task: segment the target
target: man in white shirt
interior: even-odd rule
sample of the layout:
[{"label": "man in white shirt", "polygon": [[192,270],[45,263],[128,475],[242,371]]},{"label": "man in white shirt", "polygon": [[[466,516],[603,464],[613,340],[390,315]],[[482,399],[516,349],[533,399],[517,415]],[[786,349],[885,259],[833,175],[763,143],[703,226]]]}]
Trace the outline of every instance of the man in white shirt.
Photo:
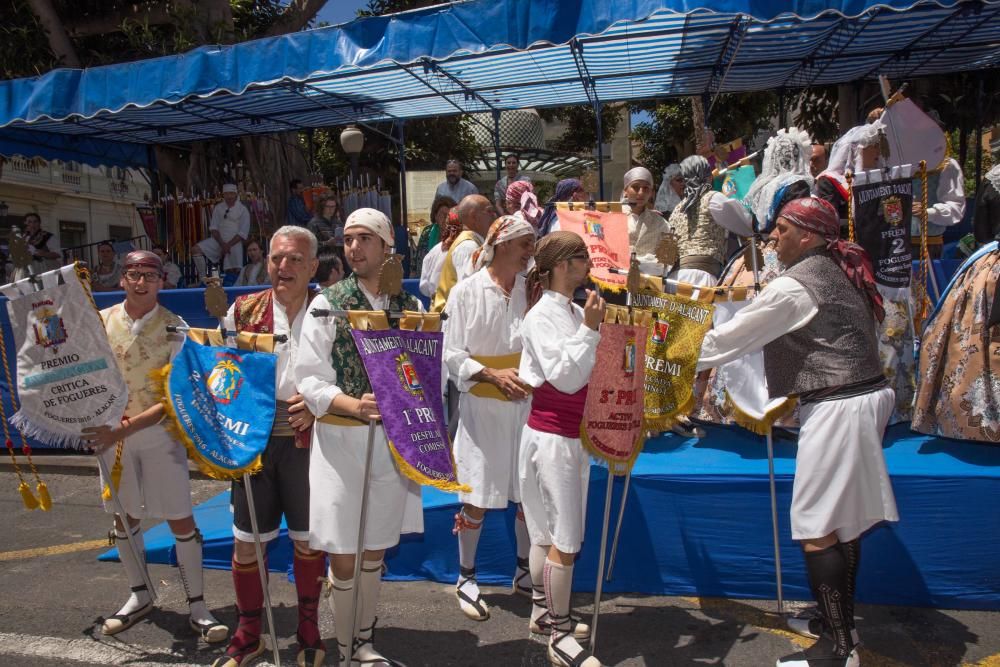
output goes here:
[{"label": "man in white shirt", "polygon": [[548,654],[551,664],[576,667],[600,667],[601,662],[580,645],[591,633],[588,626],[570,617],[570,602],[574,563],[583,541],[590,459],[581,442],[580,429],[590,375],[594,367],[599,325],[604,320],[605,301],[589,289],[584,309],[571,302],[575,290],[587,282],[591,265],[585,242],[575,233],[558,231],[545,236],[536,246],[535,263],[525,281],[530,305],[536,300],[521,325],[523,349],[518,373],[519,379],[533,388],[530,413],[522,435],[519,459],[519,476],[522,505],[532,545],[529,560],[533,589],[532,628],[550,632]]},{"label": "man in white shirt", "polygon": [[[285,335],[287,340],[275,344],[277,359],[275,391],[276,410],[269,441],[261,459],[262,470],[250,478],[261,543],[269,542],[278,536],[283,514],[293,545],[293,565],[298,602],[298,664],[313,667],[322,664],[325,652],[318,625],[318,607],[321,585],[326,573],[325,554],[310,547],[309,430],[315,421],[293,374],[310,295],[309,283],[317,267],[317,241],[312,232],[293,224],[278,229],[272,238],[267,266],[271,287],[262,291],[237,298],[224,319],[224,328],[229,331]],[[260,633],[263,594],[255,551],[250,512],[243,481],[232,484],[234,550],[232,568],[239,622],[226,653],[215,662],[213,667],[236,667],[247,664],[266,649]]]},{"label": "man in white shirt", "polygon": [[[476,577],[476,552],[486,509],[506,509],[509,502],[518,503],[517,458],[522,428],[527,418],[529,389],[517,376],[521,347],[519,328],[528,306],[523,275],[534,253],[535,229],[523,219],[505,216],[495,221],[475,259],[477,271],[457,284],[451,292],[446,308],[449,324],[445,337],[444,360],[460,397],[458,427],[452,443],[458,479],[473,489],[458,496],[464,508],[456,515],[454,533],[458,536],[460,569],[456,590],[461,610],[471,619],[481,621],[489,618],[489,609],[481,596]],[[517,566],[513,584],[515,594],[532,595],[528,559],[530,543],[520,508],[515,523]]]},{"label": "man in white shirt", "polygon": [[826,200],[813,197],[793,200],[780,209],[775,229],[778,257],[787,269],[734,317],[708,333],[703,342],[698,369],[713,367],[762,349],[769,398],[796,395],[800,403],[800,430],[791,511],[792,536],[803,548],[810,587],[818,603],[819,619],[788,619],[793,629],[818,641],[804,652],[778,660],[778,667],[857,667],[859,663],[854,616],[855,583],[860,560],[860,535],[881,521],[899,521],[882,449],[882,437],[893,408],[894,394],[882,373],[879,359],[876,320],[885,317],[881,298],[874,284],[870,260],[861,247],[840,240],[837,210]]},{"label": "man in white shirt", "polygon": [[[332,576],[331,602],[334,612],[341,664],[390,666],[399,664],[380,655],[373,643],[385,550],[398,544],[401,532],[423,532],[423,522],[420,487],[403,475],[395,464],[383,427],[376,426],[363,545],[358,543],[369,422],[380,418],[373,390],[347,323],[340,316],[308,317],[303,329],[295,375],[309,409],[320,417],[313,435],[310,468],[310,546],[329,553]],[[315,296],[308,309],[419,311],[417,298],[404,292],[391,295],[379,292],[379,272],[386,257],[394,248],[393,230],[389,219],[376,209],[364,208],[351,212],[344,224],[344,250],[354,273]],[[363,558],[358,582],[353,581],[355,558]],[[358,632],[352,645],[350,618],[357,617]],[[354,606],[354,585],[358,585],[358,610]]]},{"label": "man in white shirt", "polygon": [[485,196],[472,195],[462,200],[454,210],[463,229],[452,243],[442,263],[441,275],[433,298],[431,310],[438,313],[443,310],[451,289],[461,280],[473,273],[472,255],[482,243],[494,219],[493,207]]},{"label": "man in white shirt", "polygon": [[446,180],[439,185],[436,190],[435,197],[445,196],[450,198],[456,202],[460,202],[466,197],[472,195],[479,194],[478,188],[471,182],[463,178],[463,168],[461,162],[453,159],[447,162],[446,167]]},{"label": "man in white shirt", "polygon": [[221,264],[223,271],[227,273],[238,274],[243,267],[243,244],[249,237],[251,223],[249,210],[238,199],[238,192],[236,184],[223,184],[223,201],[217,204],[213,209],[209,225],[210,237],[199,242],[192,249],[192,255],[200,281],[206,277],[206,257],[215,265]]}]

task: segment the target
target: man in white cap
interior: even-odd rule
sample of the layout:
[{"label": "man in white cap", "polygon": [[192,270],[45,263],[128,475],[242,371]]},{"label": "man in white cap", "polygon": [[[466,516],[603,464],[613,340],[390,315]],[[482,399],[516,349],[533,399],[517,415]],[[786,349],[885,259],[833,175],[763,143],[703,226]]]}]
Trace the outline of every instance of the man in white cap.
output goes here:
[{"label": "man in white cap", "polygon": [[213,209],[209,225],[210,237],[201,241],[194,246],[192,253],[199,279],[203,281],[206,276],[206,258],[214,264],[221,264],[224,272],[233,274],[234,279],[243,267],[243,246],[250,233],[250,214],[248,210],[238,198],[238,190],[235,184],[228,183],[223,185],[223,201],[218,203]]},{"label": "man in white cap", "polygon": [[[380,419],[374,393],[347,323],[342,317],[308,317],[303,327],[295,369],[298,386],[310,411],[319,416],[313,436],[310,466],[310,547],[328,552],[332,574],[332,599],[341,664],[391,666],[400,664],[379,654],[372,645],[385,549],[398,545],[400,532],[422,532],[422,514],[405,511],[420,507],[420,488],[397,469],[382,428],[376,428],[364,544],[357,544],[363,494],[368,422]],[[411,294],[382,294],[379,290],[379,272],[395,243],[390,219],[377,210],[362,207],[348,216],[344,229],[344,249],[353,274],[325,289],[313,299],[308,309],[419,311],[419,302]],[[364,557],[359,582],[358,609],[354,609],[353,578],[355,557]],[[350,633],[352,615],[357,619],[358,634],[352,647]]]},{"label": "man in white cap", "polygon": [[[524,274],[534,253],[535,231],[531,224],[517,216],[502,216],[492,224],[485,241],[473,256],[476,272],[453,287],[445,310],[450,324],[446,330],[444,356],[450,376],[460,394],[458,426],[453,442],[458,478],[473,491],[458,494],[464,508],[455,517],[454,533],[458,536],[460,573],[455,592],[462,610],[470,619],[482,621],[489,618],[489,610],[481,595],[476,578],[476,552],[486,509],[506,509],[509,502],[520,503],[517,469],[520,436],[528,415],[530,389],[517,375],[521,349],[519,327],[527,309]],[[515,522],[517,566],[513,583],[513,591],[530,597],[532,591],[528,561],[530,542],[520,507]]]},{"label": "man in white cap", "polygon": [[[140,523],[141,518],[165,519],[174,536],[179,573],[190,611],[189,626],[209,643],[224,641],[229,630],[210,613],[203,599],[202,539],[193,517],[189,473],[184,445],[172,436],[163,425],[164,409],[159,399],[160,389],[151,374],[171,361],[183,345],[183,335],[167,332],[167,325],[184,325],[182,319],[158,304],[158,295],[164,276],[161,260],[153,252],[138,250],[127,254],[119,284],[125,292],[125,300],[101,311],[110,344],[128,387],[128,406],[120,425],[85,428],[82,436],[105,460],[110,470],[117,458],[115,443],[120,442],[121,477],[116,490],[129,520],[126,530],[125,517],[115,516],[115,533],[120,559],[128,577],[132,595],[116,613],[104,619],[101,630],[104,635],[115,635],[128,629],[152,610],[154,605],[143,579],[145,549]],[[106,503],[105,511],[114,512],[113,505]],[[102,479],[102,486],[112,481]]]}]

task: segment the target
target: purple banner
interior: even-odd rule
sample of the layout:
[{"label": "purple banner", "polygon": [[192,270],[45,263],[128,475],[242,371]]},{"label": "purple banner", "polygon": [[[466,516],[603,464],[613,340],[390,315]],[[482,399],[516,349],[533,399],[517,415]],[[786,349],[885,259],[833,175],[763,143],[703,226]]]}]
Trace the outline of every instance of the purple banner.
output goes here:
[{"label": "purple banner", "polygon": [[371,331],[351,330],[372,386],[392,453],[403,474],[419,483],[454,492],[467,489],[457,481],[443,411],[441,378],[443,343],[443,333],[385,329]]}]

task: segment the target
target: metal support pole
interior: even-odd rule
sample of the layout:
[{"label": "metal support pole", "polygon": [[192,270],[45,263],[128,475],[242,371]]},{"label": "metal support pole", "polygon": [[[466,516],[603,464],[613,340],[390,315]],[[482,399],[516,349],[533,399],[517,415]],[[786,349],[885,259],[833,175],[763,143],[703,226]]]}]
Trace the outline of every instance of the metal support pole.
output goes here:
[{"label": "metal support pole", "polygon": [[786,115],[786,93],[784,88],[780,88],[778,94],[779,109],[778,114],[779,128],[787,128],[788,126]]},{"label": "metal support pole", "polygon": [[156,602],[157,596],[153,584],[146,567],[145,560],[132,539],[132,528],[128,521],[128,516],[121,502],[102,454],[98,453],[96,457],[101,473],[102,478],[106,481],[116,513],[119,517],[125,533],[128,536],[126,540],[137,562],[141,564],[141,574],[145,585],[152,601]]},{"label": "metal support pole", "polygon": [[609,526],[614,477],[609,468],[603,517],[600,551],[595,590],[595,599],[591,625],[591,632],[589,648],[592,654],[595,650],[601,599],[603,590],[603,575],[605,564],[608,532]]},{"label": "metal support pole", "polygon": [[778,614],[784,614],[782,574],[779,543],[778,522],[774,468],[774,462],[772,428],[769,426],[766,434],[769,474],[772,526],[776,574],[777,596]]},{"label": "metal support pole", "polygon": [[983,124],[983,102],[984,84],[981,71],[975,74],[976,80],[975,123],[976,124],[975,145],[975,172],[976,202],[979,198],[978,196],[982,178],[982,146]]},{"label": "metal support pole", "polygon": [[350,622],[351,630],[351,642],[348,648],[348,660],[350,663],[353,656],[355,640],[358,632],[357,622],[358,618],[358,608],[360,575],[364,554],[364,544],[368,503],[368,492],[372,466],[375,434],[377,426],[377,421],[369,421],[361,505],[360,518],[352,584],[353,588],[352,592],[353,600],[352,608],[353,612]]},{"label": "metal support pole", "polygon": [[594,108],[596,121],[597,139],[598,172],[599,186],[599,197],[600,201],[605,201],[604,163],[603,143],[603,129],[602,116],[601,112],[602,108],[601,102],[599,100],[594,103]]},{"label": "metal support pole", "polygon": [[243,481],[254,539],[255,554],[263,593],[268,630],[271,641],[275,667],[281,667],[280,658],[277,638],[268,586],[268,577],[258,525],[253,497],[250,473],[244,473]]},{"label": "metal support pole", "polygon": [[399,191],[400,197],[400,219],[403,227],[407,229],[408,223],[407,214],[408,212],[406,182],[405,132],[405,120],[399,120],[397,125],[399,142],[397,146],[399,153],[400,187]]},{"label": "metal support pole", "polygon": [[618,544],[629,491],[632,472],[631,467],[627,473],[625,479],[624,487],[614,534],[612,541],[612,546],[605,579],[609,583],[612,579],[614,566],[615,564]]},{"label": "metal support pole", "polygon": [[500,113],[497,109],[492,112],[493,124],[494,124],[493,137],[495,157],[495,175],[498,182],[501,178],[501,164],[502,160],[500,130]]}]

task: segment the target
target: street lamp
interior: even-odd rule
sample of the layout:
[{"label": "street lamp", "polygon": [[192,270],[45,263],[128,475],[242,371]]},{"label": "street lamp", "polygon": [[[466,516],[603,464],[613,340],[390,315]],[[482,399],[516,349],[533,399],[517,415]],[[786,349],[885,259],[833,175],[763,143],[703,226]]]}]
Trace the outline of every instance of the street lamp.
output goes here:
[{"label": "street lamp", "polygon": [[356,182],[358,178],[359,161],[359,157],[364,145],[364,134],[353,124],[347,126],[340,135],[340,142],[343,149],[349,156],[351,161],[351,167],[352,179]]}]

